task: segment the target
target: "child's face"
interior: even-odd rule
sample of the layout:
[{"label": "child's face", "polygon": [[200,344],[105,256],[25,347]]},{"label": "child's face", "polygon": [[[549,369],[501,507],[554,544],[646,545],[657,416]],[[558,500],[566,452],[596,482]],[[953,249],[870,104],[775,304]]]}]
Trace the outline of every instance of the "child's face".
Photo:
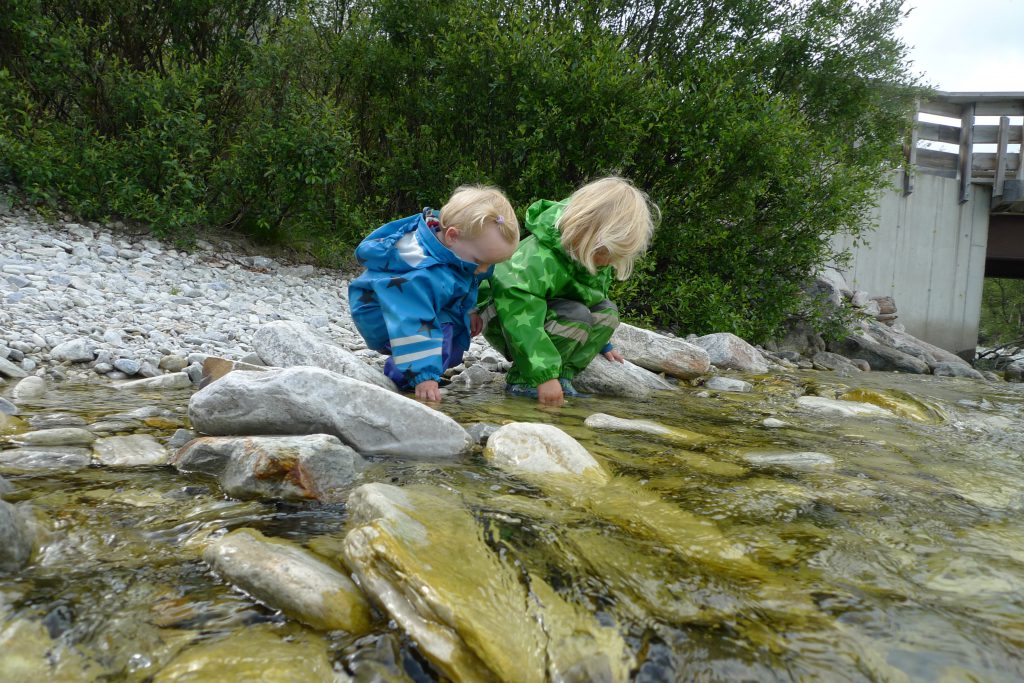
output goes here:
[{"label": "child's face", "polygon": [[482,232],[474,237],[465,237],[458,228],[450,227],[444,230],[442,234],[442,242],[462,259],[466,261],[470,261],[478,264],[477,273],[485,271],[492,265],[508,260],[514,253],[518,245],[518,237],[512,242],[507,241],[501,234],[497,224],[489,223]]}]

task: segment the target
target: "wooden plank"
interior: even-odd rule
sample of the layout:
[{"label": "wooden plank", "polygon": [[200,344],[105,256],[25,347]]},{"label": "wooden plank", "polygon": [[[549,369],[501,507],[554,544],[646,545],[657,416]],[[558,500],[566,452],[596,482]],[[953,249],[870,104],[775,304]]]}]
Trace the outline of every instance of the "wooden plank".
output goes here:
[{"label": "wooden plank", "polygon": [[956,126],[926,122],[919,122],[916,127],[918,134],[917,139],[952,144],[959,144],[960,136],[960,128]]},{"label": "wooden plank", "polygon": [[[986,175],[994,177],[996,172],[999,159],[997,153],[973,153],[972,173]],[[1019,154],[1008,154],[1006,158],[1007,171],[1015,171],[1019,170]]]},{"label": "wooden plank", "polygon": [[[976,124],[974,132],[974,144],[991,144],[998,143],[999,139],[1000,129],[1000,125],[984,125]],[[1014,127],[1009,129],[1007,141],[1011,144],[1019,143],[1024,135],[1024,131],[1020,128]],[[940,140],[944,143],[948,140]]]},{"label": "wooden plank", "polygon": [[959,155],[955,153],[932,149],[924,148],[918,148],[916,153],[917,159],[917,167],[922,169],[926,168],[934,170],[957,170],[959,162]]},{"label": "wooden plank", "polygon": [[993,196],[1002,196],[1007,167],[1009,127],[1009,116],[1002,116],[1000,119],[996,156],[997,156],[993,189]]},{"label": "wooden plank", "polygon": [[920,111],[924,113],[956,119],[961,119],[962,105],[933,100],[926,100],[921,103],[920,107]]},{"label": "wooden plank", "polygon": [[969,201],[972,171],[973,141],[973,133],[975,114],[975,103],[967,103],[962,106],[960,141],[960,183],[959,200],[961,204]]},{"label": "wooden plank", "polygon": [[997,101],[993,102],[980,102],[976,104],[975,116],[1017,116],[1024,115],[1024,103],[1010,100],[1002,102]]}]

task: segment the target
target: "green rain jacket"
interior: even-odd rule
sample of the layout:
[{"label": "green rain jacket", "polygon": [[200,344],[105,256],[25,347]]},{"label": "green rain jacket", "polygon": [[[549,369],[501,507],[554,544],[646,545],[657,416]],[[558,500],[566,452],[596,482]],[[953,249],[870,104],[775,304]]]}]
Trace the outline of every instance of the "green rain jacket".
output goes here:
[{"label": "green rain jacket", "polygon": [[591,308],[607,298],[613,272],[611,267],[599,268],[596,275],[591,274],[564,251],[556,224],[568,201],[539,200],[527,209],[525,226],[532,235],[523,240],[509,261],[497,264],[492,278],[482,283],[479,290],[478,308],[482,313],[492,302],[495,306],[498,319],[490,321],[489,326],[500,322],[514,365],[508,380],[533,386],[560,377],[561,357],[544,329],[547,312],[547,301],[556,298],[576,300]]}]

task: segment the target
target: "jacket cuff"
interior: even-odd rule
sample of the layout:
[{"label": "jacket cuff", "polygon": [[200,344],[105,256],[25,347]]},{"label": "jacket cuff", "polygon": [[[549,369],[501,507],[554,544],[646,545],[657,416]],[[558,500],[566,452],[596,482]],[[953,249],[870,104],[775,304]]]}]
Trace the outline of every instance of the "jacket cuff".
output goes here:
[{"label": "jacket cuff", "polygon": [[428,371],[426,372],[421,372],[413,377],[409,384],[412,389],[420,383],[426,381],[433,381],[438,382],[440,378],[437,374]]},{"label": "jacket cuff", "polygon": [[601,354],[605,354],[613,350],[613,346],[611,343],[607,343],[601,350],[600,352]]}]

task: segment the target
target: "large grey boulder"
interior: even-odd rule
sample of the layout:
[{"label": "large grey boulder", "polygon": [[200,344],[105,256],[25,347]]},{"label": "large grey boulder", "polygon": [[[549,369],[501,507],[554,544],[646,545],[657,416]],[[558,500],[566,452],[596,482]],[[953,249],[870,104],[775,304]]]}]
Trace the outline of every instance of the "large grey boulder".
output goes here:
[{"label": "large grey boulder", "polygon": [[361,454],[442,457],[458,455],[471,450],[472,441],[468,433],[451,418],[418,402],[377,386],[315,367],[295,367],[261,372],[232,372],[192,395],[189,405],[189,416],[195,431],[209,435],[282,435],[333,434]]},{"label": "large grey boulder", "polygon": [[15,506],[0,499],[0,572],[10,572],[19,570],[27,564],[33,551],[33,535],[30,528]]},{"label": "large grey boulder", "polygon": [[86,337],[82,337],[64,342],[52,348],[50,354],[52,358],[58,361],[75,363],[90,362],[94,359],[95,347],[92,341]]},{"label": "large grey boulder", "polygon": [[695,339],[695,344],[706,351],[712,364],[719,368],[755,373],[767,373],[769,368],[762,353],[739,337],[730,333],[722,332],[702,336]]},{"label": "large grey boulder", "polygon": [[238,529],[211,543],[203,553],[203,558],[224,579],[258,600],[314,628],[324,630],[342,630],[355,635],[361,635],[369,630],[372,620],[370,606],[360,590],[350,578],[301,547],[285,540],[268,538],[255,529]]},{"label": "large grey boulder", "polygon": [[59,447],[31,447],[0,450],[0,469],[15,471],[55,470],[72,471],[88,467],[92,460],[92,454],[90,449],[77,447],[57,446]]},{"label": "large grey boulder", "polygon": [[684,379],[691,379],[701,376],[709,370],[711,362],[704,350],[683,340],[670,337],[623,323],[616,328],[611,340],[613,347],[632,363],[654,372],[663,372],[672,376]]},{"label": "large grey boulder", "polygon": [[861,372],[861,369],[849,359],[836,353],[828,352],[819,352],[814,354],[811,360],[816,369],[852,373]]},{"label": "large grey boulder", "polygon": [[872,370],[891,371],[897,371],[916,374],[926,374],[931,370],[927,362],[898,350],[882,344],[862,334],[855,333],[849,335],[842,341],[832,345],[832,351],[849,358],[860,359],[868,362]]},{"label": "large grey boulder", "polygon": [[181,472],[202,472],[219,478],[224,493],[236,498],[270,498],[292,500],[317,500],[325,502],[343,501],[350,485],[363,465],[362,458],[334,436],[323,434],[300,436],[203,437],[192,440],[170,457],[170,462]]},{"label": "large grey boulder", "polygon": [[611,361],[599,354],[587,367],[572,380],[573,386],[579,391],[586,393],[633,398],[645,398],[655,391],[675,390],[675,388],[658,375],[628,361],[621,363]]},{"label": "large grey boulder", "polygon": [[291,321],[275,321],[262,326],[254,333],[252,343],[256,352],[267,365],[280,367],[311,366],[329,370],[341,375],[375,385],[392,391],[396,390],[394,383],[381,372],[369,366],[352,353],[331,343],[318,335],[307,325]]},{"label": "large grey boulder", "polygon": [[876,321],[869,321],[864,324],[867,334],[881,343],[885,344],[926,361],[932,366],[941,363],[946,363],[974,369],[972,365],[956,354],[917,338],[905,331],[899,331]]},{"label": "large grey boulder", "polygon": [[440,489],[367,484],[354,491],[348,503],[352,527],[344,539],[344,556],[360,585],[388,615],[418,644],[420,651],[452,681],[599,681],[606,683],[628,680],[633,661],[622,637],[613,626],[602,625],[587,609],[564,599],[541,578],[509,562],[489,548],[473,515],[451,494]]}]

